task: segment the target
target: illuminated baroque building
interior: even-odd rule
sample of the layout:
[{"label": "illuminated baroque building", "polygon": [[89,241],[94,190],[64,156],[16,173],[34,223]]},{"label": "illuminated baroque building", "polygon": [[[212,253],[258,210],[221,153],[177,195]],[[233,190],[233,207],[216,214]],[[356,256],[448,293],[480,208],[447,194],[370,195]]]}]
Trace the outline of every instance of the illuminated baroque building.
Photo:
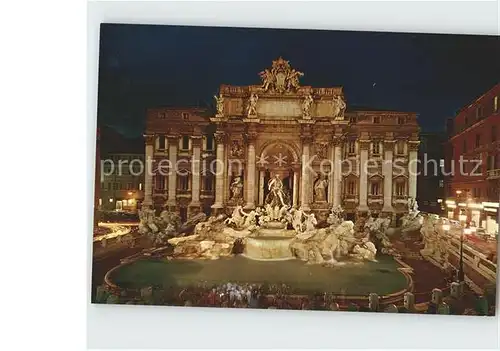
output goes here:
[{"label": "illuminated baroque building", "polygon": [[[371,212],[401,215],[407,212],[407,197],[417,198],[417,163],[419,139],[419,131],[416,113],[387,111],[355,110],[347,108],[343,87],[316,88],[299,85],[299,78],[304,75],[290,66],[289,62],[280,58],[260,74],[262,84],[246,86],[221,85],[219,93],[215,98],[217,107],[215,113],[210,115],[204,110],[196,108],[158,108],[147,111],[145,159],[152,159],[150,172],[146,172],[144,204],[158,208],[165,206],[180,213],[185,218],[201,210],[207,213],[229,212],[239,204],[248,209],[264,205],[270,179],[278,175],[282,180],[291,204],[316,213],[323,220],[333,206],[341,205],[348,217],[354,219],[356,214]],[[367,165],[367,172],[363,172],[363,164]],[[171,165],[178,170],[170,172]]]}]

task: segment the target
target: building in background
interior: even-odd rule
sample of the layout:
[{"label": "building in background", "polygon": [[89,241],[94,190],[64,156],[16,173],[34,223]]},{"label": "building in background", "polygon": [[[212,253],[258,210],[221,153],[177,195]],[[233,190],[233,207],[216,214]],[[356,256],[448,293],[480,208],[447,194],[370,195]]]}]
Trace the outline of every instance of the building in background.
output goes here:
[{"label": "building in background", "polygon": [[417,184],[417,199],[420,211],[438,214],[442,214],[442,207],[445,195],[445,182],[444,171],[446,134],[437,132],[435,133],[420,133],[420,145],[418,157],[419,157]]},{"label": "building in background", "polygon": [[447,177],[446,192],[446,206],[448,217],[458,219],[458,215],[466,215],[468,221],[477,226],[481,226],[485,230],[490,233],[498,232],[498,216],[500,197],[500,108],[500,84],[498,84],[460,110],[450,126],[446,164],[448,173],[452,173]]},{"label": "building in background", "polygon": [[[316,88],[298,85],[301,73],[291,68],[290,63],[279,57],[268,70],[261,72],[262,84],[246,86],[221,85],[218,95],[216,113],[210,113],[200,109],[178,108],[157,108],[148,110],[145,137],[145,159],[154,159],[151,175],[146,172],[144,205],[168,208],[179,212],[183,220],[199,210],[208,213],[231,212],[240,204],[246,212],[265,204],[274,178],[279,177],[289,204],[315,213],[318,219],[325,219],[333,206],[341,205],[349,218],[353,219],[358,215],[383,213],[396,218],[408,212],[408,199],[417,197],[417,165],[419,141],[419,130],[416,113],[408,112],[347,108],[343,87]],[[178,171],[165,174],[164,167],[175,164]],[[362,165],[367,165],[368,172],[363,171]],[[210,166],[215,159],[216,168]]]},{"label": "building in background", "polygon": [[107,141],[100,144],[100,174],[99,209],[105,211],[115,210],[117,211],[136,212],[143,200],[144,196],[144,146],[142,138],[127,138],[109,128],[101,128],[101,140]]},{"label": "building in background", "polygon": [[[145,150],[146,160],[151,159],[151,173],[146,170],[145,187],[145,199],[144,203],[158,210],[166,208],[179,213],[182,220],[186,220],[189,215],[202,211],[210,215],[215,193],[215,175],[207,169],[215,157],[215,145],[214,128],[210,124],[210,120],[205,109],[186,107],[183,108],[158,108],[148,110],[146,124],[145,143]],[[142,147],[144,151],[144,141]]]}]

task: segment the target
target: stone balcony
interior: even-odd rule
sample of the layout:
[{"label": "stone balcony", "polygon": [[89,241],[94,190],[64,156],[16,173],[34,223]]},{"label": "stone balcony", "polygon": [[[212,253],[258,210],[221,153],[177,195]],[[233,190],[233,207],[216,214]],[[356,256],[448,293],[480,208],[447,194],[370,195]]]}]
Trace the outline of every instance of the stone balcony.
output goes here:
[{"label": "stone balcony", "polygon": [[488,180],[495,179],[500,179],[500,168],[498,169],[488,170],[487,173],[487,178]]}]

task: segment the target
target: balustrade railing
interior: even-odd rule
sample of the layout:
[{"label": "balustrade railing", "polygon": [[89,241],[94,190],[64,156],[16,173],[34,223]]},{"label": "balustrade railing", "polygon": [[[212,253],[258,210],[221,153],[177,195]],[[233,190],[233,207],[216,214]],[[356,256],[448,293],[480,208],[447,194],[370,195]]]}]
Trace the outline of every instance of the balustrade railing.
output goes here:
[{"label": "balustrade railing", "polygon": [[499,179],[500,177],[500,169],[494,169],[492,170],[488,170],[487,173],[487,179]]}]

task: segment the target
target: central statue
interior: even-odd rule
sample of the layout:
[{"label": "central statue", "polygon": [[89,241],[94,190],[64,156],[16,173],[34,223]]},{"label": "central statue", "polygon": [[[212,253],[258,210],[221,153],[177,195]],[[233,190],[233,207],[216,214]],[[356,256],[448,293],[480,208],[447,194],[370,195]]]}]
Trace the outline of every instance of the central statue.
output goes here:
[{"label": "central statue", "polygon": [[270,204],[273,208],[277,206],[281,207],[286,205],[290,205],[287,193],[284,191],[284,187],[283,183],[278,174],[274,174],[276,175],[268,181],[268,188],[269,192],[265,200],[265,204]]}]

